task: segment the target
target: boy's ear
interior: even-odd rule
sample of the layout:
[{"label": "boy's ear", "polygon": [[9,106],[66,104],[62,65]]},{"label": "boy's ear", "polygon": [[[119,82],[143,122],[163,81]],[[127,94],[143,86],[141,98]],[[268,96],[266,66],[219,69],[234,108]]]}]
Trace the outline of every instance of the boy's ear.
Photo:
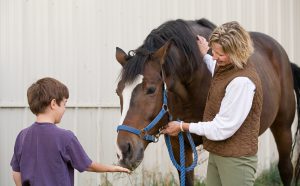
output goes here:
[{"label": "boy's ear", "polygon": [[55,99],[52,99],[50,103],[51,110],[52,109],[57,105],[57,103]]}]

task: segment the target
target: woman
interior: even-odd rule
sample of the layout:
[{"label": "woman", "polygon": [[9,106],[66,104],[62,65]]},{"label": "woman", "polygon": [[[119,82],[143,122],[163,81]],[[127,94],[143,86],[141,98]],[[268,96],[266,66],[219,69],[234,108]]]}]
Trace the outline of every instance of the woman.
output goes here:
[{"label": "woman", "polygon": [[[175,136],[181,131],[183,132],[188,131],[203,137],[203,145],[206,150],[210,152],[207,174],[207,186],[213,186],[220,185],[224,186],[245,185],[253,185],[257,166],[257,158],[258,138],[261,112],[262,108],[262,91],[260,79],[254,68],[246,62],[253,52],[252,41],[248,33],[236,22],[228,22],[215,29],[209,39],[209,44],[203,37],[198,36],[197,44],[207,66],[213,77],[208,95],[203,118],[203,121],[196,123],[190,123],[174,121],[169,122],[163,133]],[[206,53],[211,46],[213,57]]]}]

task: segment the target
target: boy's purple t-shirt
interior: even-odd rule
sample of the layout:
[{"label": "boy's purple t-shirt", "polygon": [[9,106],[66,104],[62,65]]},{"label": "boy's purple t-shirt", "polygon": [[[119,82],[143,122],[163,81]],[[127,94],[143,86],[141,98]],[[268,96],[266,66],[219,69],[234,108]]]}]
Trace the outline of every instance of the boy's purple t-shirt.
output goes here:
[{"label": "boy's purple t-shirt", "polygon": [[84,150],[73,132],[59,128],[55,125],[50,123],[34,123],[29,127],[21,131],[18,136],[15,143],[14,152],[11,162],[12,169],[17,172],[21,172],[22,185],[29,185],[58,186],[70,186],[74,185],[74,168],[81,172],[86,170],[86,169],[92,162]]}]

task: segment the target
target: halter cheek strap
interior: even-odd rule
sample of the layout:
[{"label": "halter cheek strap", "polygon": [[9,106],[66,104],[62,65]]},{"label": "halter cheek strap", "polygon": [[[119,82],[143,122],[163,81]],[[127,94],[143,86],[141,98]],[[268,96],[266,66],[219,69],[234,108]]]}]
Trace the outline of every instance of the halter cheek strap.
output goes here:
[{"label": "halter cheek strap", "polygon": [[[171,141],[169,135],[165,135],[165,140],[171,160],[176,169],[180,171],[180,185],[185,185],[185,180],[186,172],[192,171],[195,167],[197,165],[198,157],[198,156],[195,145],[190,133],[186,132],[187,137],[190,143],[191,147],[193,151],[194,157],[193,161],[191,165],[187,167],[185,167],[185,152],[184,141],[183,132],[180,132],[178,136],[179,143],[180,149],[180,164],[176,162],[172,149]],[[155,119],[144,128],[140,130],[129,126],[124,124],[120,125],[117,128],[118,133],[120,130],[129,132],[135,134],[141,138],[147,141],[156,143],[158,140],[159,136],[155,135],[150,135],[146,133],[149,131],[155,127],[155,126],[168,111],[167,102],[166,90],[166,86],[164,83],[163,99],[163,103],[162,108],[158,115],[154,118]],[[172,120],[172,117],[169,113],[170,120]]]},{"label": "halter cheek strap", "polygon": [[140,130],[133,127],[129,126],[125,124],[119,125],[117,128],[117,132],[121,131],[120,130],[129,132],[137,135],[143,139],[150,142],[157,142],[158,140],[158,139],[157,135],[152,135],[148,134],[149,131],[155,127],[158,122],[162,119],[164,115],[168,112],[167,101],[166,91],[164,89],[163,94],[163,104],[161,109],[157,116],[144,128]]}]

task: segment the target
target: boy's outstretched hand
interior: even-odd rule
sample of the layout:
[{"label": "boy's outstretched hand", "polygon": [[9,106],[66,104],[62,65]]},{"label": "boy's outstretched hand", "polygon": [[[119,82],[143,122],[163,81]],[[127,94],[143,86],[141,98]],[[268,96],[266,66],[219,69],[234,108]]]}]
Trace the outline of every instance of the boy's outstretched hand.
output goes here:
[{"label": "boy's outstretched hand", "polygon": [[120,166],[115,165],[114,168],[115,170],[112,172],[122,172],[130,174],[132,172],[128,169]]},{"label": "boy's outstretched hand", "polygon": [[114,165],[107,165],[95,162],[92,162],[90,166],[88,167],[87,167],[86,171],[95,172],[121,172],[130,173],[132,172],[128,169],[120,166]]}]

